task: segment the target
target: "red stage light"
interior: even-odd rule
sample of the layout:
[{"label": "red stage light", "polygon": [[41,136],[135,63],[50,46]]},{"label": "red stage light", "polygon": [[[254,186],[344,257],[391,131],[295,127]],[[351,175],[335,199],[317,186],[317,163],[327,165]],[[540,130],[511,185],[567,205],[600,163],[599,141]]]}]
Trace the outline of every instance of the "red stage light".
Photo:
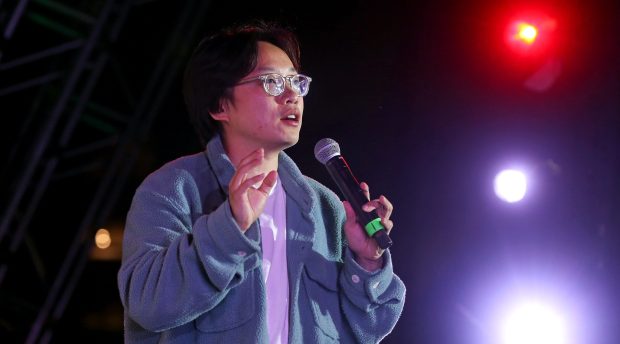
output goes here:
[{"label": "red stage light", "polygon": [[517,24],[517,32],[514,38],[526,44],[530,45],[534,43],[538,34],[538,30],[536,26],[523,22]]},{"label": "red stage light", "polygon": [[516,52],[524,54],[541,53],[551,40],[551,36],[556,26],[555,20],[547,16],[540,14],[530,14],[517,17],[510,21],[506,34],[506,40],[509,46]]}]

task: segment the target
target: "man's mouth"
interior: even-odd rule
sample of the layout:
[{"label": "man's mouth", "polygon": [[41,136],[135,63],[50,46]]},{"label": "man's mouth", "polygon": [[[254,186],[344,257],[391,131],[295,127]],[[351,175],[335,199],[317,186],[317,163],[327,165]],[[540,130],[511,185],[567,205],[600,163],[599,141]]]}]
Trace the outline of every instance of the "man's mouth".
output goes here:
[{"label": "man's mouth", "polygon": [[281,120],[292,123],[298,123],[300,120],[300,116],[296,114],[290,114],[282,118],[281,119]]}]

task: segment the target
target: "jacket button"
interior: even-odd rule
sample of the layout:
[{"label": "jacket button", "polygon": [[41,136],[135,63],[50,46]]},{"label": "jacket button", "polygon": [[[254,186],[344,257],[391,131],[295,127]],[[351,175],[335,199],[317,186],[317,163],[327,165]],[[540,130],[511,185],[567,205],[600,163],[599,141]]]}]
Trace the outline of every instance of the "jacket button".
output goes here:
[{"label": "jacket button", "polygon": [[359,283],[360,279],[358,275],[354,274],[351,277],[352,281],[355,283]]}]

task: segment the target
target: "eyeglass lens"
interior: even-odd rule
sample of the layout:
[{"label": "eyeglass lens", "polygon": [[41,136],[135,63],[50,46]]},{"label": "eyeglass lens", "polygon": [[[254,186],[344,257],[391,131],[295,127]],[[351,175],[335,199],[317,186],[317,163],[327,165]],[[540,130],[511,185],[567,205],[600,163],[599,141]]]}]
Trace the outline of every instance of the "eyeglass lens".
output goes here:
[{"label": "eyeglass lens", "polygon": [[302,75],[296,75],[285,77],[281,75],[275,74],[271,74],[264,77],[263,83],[266,91],[271,95],[275,96],[279,95],[283,93],[285,88],[285,78],[289,80],[292,89],[301,96],[305,96],[308,92],[309,88],[309,80],[306,76]]}]

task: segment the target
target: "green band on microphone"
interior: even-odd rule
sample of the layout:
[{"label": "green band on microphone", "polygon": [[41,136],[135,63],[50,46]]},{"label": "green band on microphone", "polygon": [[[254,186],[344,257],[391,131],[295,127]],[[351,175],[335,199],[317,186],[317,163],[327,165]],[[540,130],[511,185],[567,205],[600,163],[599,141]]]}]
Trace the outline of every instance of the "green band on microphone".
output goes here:
[{"label": "green band on microphone", "polygon": [[370,222],[366,224],[365,229],[368,235],[372,237],[375,233],[383,229],[384,229],[384,227],[381,223],[381,219],[380,218],[376,218]]}]

